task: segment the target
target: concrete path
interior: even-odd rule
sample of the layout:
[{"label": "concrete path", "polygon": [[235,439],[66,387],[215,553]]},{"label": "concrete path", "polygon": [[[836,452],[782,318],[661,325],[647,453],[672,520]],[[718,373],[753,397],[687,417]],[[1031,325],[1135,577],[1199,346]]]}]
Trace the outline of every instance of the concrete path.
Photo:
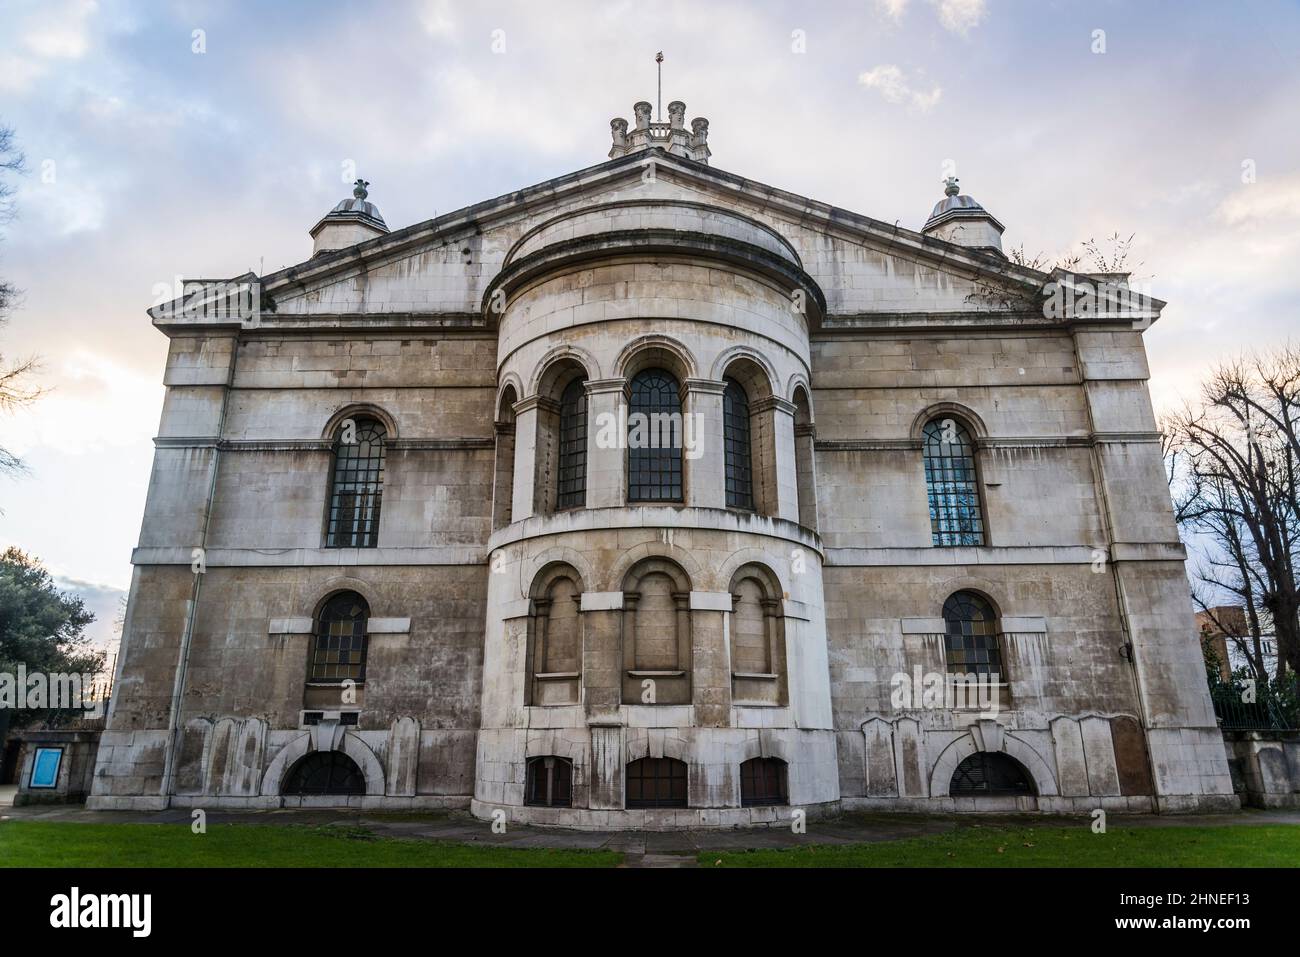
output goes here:
[{"label": "concrete path", "polygon": [[[463,811],[411,813],[320,810],[229,811],[208,810],[207,823],[309,824],[346,827],[361,826],[383,837],[489,844],[530,848],[605,849],[625,853],[628,867],[693,867],[699,851],[789,847],[812,844],[835,845],[896,840],[967,828],[994,825],[1029,827],[1088,827],[1090,817],[1004,816],[967,815],[943,817],[897,814],[845,814],[835,818],[808,820],[806,833],[796,835],[787,827],[694,831],[584,831],[511,825],[504,834],[493,833],[490,822],[479,821]],[[191,809],[179,808],[159,812],[89,811],[80,806],[0,807],[0,819],[80,823],[123,823],[190,824]],[[1111,815],[1110,827],[1164,827],[1283,824],[1300,826],[1300,809],[1191,816]]]}]

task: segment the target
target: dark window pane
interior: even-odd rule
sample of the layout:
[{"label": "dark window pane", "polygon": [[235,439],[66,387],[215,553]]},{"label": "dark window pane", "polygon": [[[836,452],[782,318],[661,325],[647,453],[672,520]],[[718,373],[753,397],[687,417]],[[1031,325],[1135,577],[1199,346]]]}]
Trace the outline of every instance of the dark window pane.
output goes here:
[{"label": "dark window pane", "polygon": [[572,778],[572,764],[568,759],[548,756],[528,759],[526,767],[525,803],[532,806],[567,807],[571,805]]},{"label": "dark window pane", "polygon": [[685,763],[671,758],[642,758],[627,765],[625,777],[626,795],[626,807],[630,809],[645,808],[687,808],[687,771]]},{"label": "dark window pane", "polygon": [[562,393],[560,415],[557,508],[562,509],[584,506],[585,502],[585,489],[587,446],[587,400],[584,380],[578,379],[570,383]]},{"label": "dark window pane", "polygon": [[999,639],[999,623],[995,612],[986,600],[973,592],[956,592],[944,603],[943,612],[946,629],[945,639],[948,672],[953,673],[995,676],[1001,681],[1002,669]]},{"label": "dark window pane", "polygon": [[349,679],[363,682],[365,673],[367,607],[365,600],[352,591],[333,595],[322,608],[317,622],[309,678],[315,681],[329,681]]},{"label": "dark window pane", "polygon": [[785,762],[772,758],[753,758],[741,764],[741,792],[742,806],[754,806],[783,805],[789,802],[786,793],[786,780],[787,770]]},{"label": "dark window pane", "polygon": [[358,766],[344,753],[337,751],[315,751],[301,758],[289,771],[282,793],[289,795],[359,795],[365,793],[365,780]]},{"label": "dark window pane", "polygon": [[[632,380],[629,407],[628,500],[632,502],[683,502],[682,473],[682,454],[683,426],[678,381],[669,373],[660,369],[649,369],[638,373]],[[637,439],[637,447],[633,447],[633,439]]]},{"label": "dark window pane", "polygon": [[[327,520],[326,547],[375,547],[377,543],[385,452],[384,447],[386,432],[383,426],[373,419],[355,418],[355,435],[341,427],[334,446],[330,504]],[[345,442],[345,438],[354,438],[352,442]]]},{"label": "dark window pane", "polygon": [[923,457],[933,545],[984,545],[984,523],[978,492],[973,445],[969,432],[963,424],[952,418],[936,418],[927,423],[923,431]]},{"label": "dark window pane", "polygon": [[1005,754],[990,752],[976,752],[961,762],[955,770],[950,785],[950,796],[1009,796],[1032,795],[1035,790],[1020,764]]},{"label": "dark window pane", "polygon": [[724,435],[726,506],[750,510],[754,508],[752,481],[751,441],[748,397],[743,387],[736,380],[728,379],[724,393]]}]

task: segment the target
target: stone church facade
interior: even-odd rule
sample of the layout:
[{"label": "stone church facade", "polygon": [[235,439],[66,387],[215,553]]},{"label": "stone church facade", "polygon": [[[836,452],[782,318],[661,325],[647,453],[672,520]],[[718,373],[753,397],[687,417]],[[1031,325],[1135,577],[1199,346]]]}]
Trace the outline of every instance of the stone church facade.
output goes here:
[{"label": "stone church facade", "polygon": [[1051,277],[1011,263],[1001,252],[1002,225],[953,182],[919,232],[825,205],[709,166],[708,124],[674,101],[664,123],[638,102],[633,125],[615,119],[608,162],[391,232],[362,183],[312,230],[314,255],[291,269],[223,284],[200,282],[150,315],[170,341],[164,405],[109,715],[89,806],[468,808],[482,818],[596,828],[715,826],[777,822],[844,809],[1173,811],[1236,806],[1205,682],[1148,390],[1142,334],[1164,303],[1133,294],[1115,308],[1049,316],[1039,292],[1055,278],[1071,295],[1094,277]]}]

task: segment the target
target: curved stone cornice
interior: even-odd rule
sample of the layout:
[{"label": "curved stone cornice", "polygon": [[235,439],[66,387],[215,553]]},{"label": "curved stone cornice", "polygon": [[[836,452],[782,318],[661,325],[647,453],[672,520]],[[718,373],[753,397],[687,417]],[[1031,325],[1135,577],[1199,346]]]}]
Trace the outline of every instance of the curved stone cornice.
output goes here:
[{"label": "curved stone cornice", "polygon": [[532,516],[497,530],[488,541],[488,552],[522,541],[566,534],[628,528],[661,528],[751,534],[797,544],[823,555],[821,538],[813,531],[788,520],[725,509],[701,507],[629,505],[609,508],[586,508],[540,516]]},{"label": "curved stone cornice", "polygon": [[672,257],[686,261],[703,261],[723,264],[765,277],[790,294],[801,289],[805,294],[804,303],[810,329],[818,327],[826,309],[825,295],[812,277],[802,268],[787,258],[755,244],[715,234],[671,229],[648,228],[612,231],[555,242],[519,259],[502,270],[486,288],[481,305],[484,316],[490,320],[497,311],[492,305],[502,293],[507,301],[512,294],[532,281],[600,261],[652,256],[657,258]]},{"label": "curved stone cornice", "polygon": [[674,199],[642,198],[616,201],[570,210],[547,220],[527,231],[508,251],[502,263],[502,269],[527,256],[558,241],[638,228],[695,231],[746,242],[767,249],[802,268],[803,262],[794,246],[779,232],[771,226],[731,209],[711,204]]}]

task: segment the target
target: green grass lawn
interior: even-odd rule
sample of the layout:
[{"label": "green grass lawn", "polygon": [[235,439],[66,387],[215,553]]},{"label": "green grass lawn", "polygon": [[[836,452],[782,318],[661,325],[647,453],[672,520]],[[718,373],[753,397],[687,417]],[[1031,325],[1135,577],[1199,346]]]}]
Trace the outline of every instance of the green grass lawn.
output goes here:
[{"label": "green grass lawn", "polygon": [[705,867],[1187,867],[1300,866],[1300,826],[1290,825],[1111,828],[1104,834],[1094,834],[1086,821],[1075,827],[967,826],[939,835],[869,844],[818,845],[782,850],[702,852],[697,859]]},{"label": "green grass lawn", "polygon": [[0,821],[0,867],[555,867],[613,867],[623,861],[617,852],[520,848],[376,837],[362,827],[294,825],[210,824],[205,834],[193,834],[188,824],[100,824]]}]

